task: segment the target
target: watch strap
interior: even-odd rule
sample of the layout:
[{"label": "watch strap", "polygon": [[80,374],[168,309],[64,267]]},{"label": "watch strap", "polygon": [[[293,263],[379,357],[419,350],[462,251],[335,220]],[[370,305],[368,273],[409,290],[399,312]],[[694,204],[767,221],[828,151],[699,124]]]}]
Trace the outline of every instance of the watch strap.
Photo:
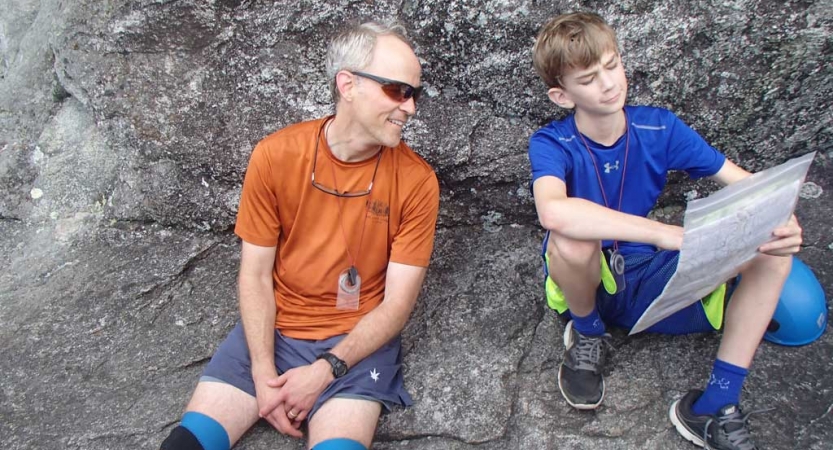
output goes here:
[{"label": "watch strap", "polygon": [[347,374],[348,368],[346,362],[342,360],[335,355],[329,352],[324,352],[315,359],[323,359],[329,363],[331,367],[333,376],[336,378],[339,378]]}]

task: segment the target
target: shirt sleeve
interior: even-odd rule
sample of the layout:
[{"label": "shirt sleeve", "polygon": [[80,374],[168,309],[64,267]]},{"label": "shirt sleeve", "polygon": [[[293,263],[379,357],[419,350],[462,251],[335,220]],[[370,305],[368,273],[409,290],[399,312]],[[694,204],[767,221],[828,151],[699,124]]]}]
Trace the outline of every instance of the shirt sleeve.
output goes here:
[{"label": "shirt sleeve", "polygon": [[235,234],[248,243],[261,246],[270,247],[277,245],[280,232],[280,224],[272,165],[267,146],[260,142],[255,148],[251,156],[244,180],[235,229]]},{"label": "shirt sleeve", "polygon": [[671,113],[672,117],[670,121],[671,137],[669,144],[667,156],[670,170],[682,170],[688,173],[694,179],[715,175],[721,168],[725,161],[725,156],[707,143],[699,134]]},{"label": "shirt sleeve", "polygon": [[413,194],[408,197],[403,208],[403,218],[400,224],[399,229],[393,240],[390,259],[391,262],[422,267],[428,267],[433,247],[439,204],[439,186],[435,172],[431,171],[415,188]]},{"label": "shirt sleeve", "polygon": [[542,130],[538,130],[530,139],[529,146],[529,155],[532,174],[532,183],[544,176],[554,176],[566,182],[567,173],[571,170],[569,158],[566,157],[563,147],[559,144],[554,136]]}]

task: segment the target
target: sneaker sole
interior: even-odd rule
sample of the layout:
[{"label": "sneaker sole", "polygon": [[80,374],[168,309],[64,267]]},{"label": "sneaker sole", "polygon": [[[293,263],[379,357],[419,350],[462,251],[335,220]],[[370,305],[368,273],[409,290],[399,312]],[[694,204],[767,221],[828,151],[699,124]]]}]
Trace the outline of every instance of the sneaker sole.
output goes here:
[{"label": "sneaker sole", "polygon": [[680,400],[678,399],[673,402],[669,410],[669,418],[676,429],[681,436],[695,445],[701,447],[705,447],[702,438],[692,433],[682,422],[677,416],[677,407]]},{"label": "sneaker sole", "polygon": [[570,406],[576,409],[581,410],[594,410],[598,408],[602,403],[604,399],[605,393],[605,383],[602,379],[602,394],[598,402],[593,404],[587,403],[574,403],[565,395],[564,390],[561,384],[561,372],[563,365],[559,366],[558,381],[558,386],[562,396]]},{"label": "sneaker sole", "polygon": [[[603,401],[605,393],[605,383],[603,378],[602,380],[602,394],[598,402],[593,404],[585,403],[574,403],[567,397],[561,384],[561,371],[563,367],[563,363],[559,366],[559,370],[557,380],[559,389],[563,397],[571,407],[580,410],[593,410],[598,408]],[[571,341],[570,339],[573,322],[569,321],[565,329],[563,340],[565,348],[568,348]]]}]

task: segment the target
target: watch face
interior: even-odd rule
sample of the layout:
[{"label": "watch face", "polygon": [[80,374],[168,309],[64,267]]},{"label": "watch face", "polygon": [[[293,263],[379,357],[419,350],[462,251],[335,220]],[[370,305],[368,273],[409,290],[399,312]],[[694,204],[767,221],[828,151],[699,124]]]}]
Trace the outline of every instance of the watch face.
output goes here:
[{"label": "watch face", "polygon": [[345,375],[348,371],[347,364],[336,356],[330,353],[324,353],[318,358],[323,358],[330,364],[332,368],[332,372],[335,378],[339,378]]},{"label": "watch face", "polygon": [[335,358],[336,360],[335,364],[333,364],[333,372],[335,377],[338,378],[342,377],[342,376],[346,375],[347,371],[347,367],[345,363],[339,359]]}]

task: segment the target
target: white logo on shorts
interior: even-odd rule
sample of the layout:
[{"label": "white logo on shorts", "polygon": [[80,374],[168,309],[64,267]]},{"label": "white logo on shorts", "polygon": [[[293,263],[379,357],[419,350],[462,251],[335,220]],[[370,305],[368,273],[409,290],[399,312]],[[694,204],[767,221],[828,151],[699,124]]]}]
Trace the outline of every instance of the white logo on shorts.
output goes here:
[{"label": "white logo on shorts", "polygon": [[375,368],[371,370],[370,375],[371,378],[374,382],[378,382],[379,376],[380,375],[376,370]]}]

